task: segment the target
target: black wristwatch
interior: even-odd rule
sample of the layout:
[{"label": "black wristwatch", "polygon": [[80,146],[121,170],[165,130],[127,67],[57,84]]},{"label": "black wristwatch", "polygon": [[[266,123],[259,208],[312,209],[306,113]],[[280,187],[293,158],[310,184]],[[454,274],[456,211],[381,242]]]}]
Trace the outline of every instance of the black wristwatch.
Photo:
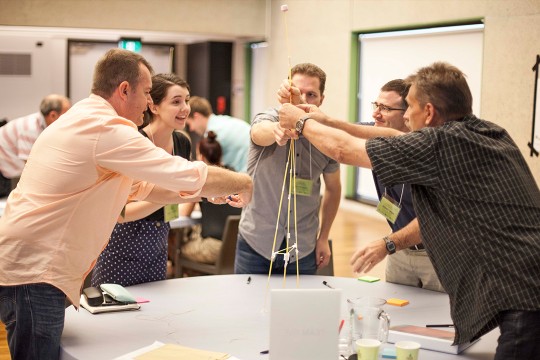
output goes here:
[{"label": "black wristwatch", "polygon": [[295,129],[298,134],[298,135],[302,134],[305,122],[309,119],[310,119],[310,116],[308,115],[304,115],[297,121],[295,125]]},{"label": "black wristwatch", "polygon": [[396,252],[396,248],[395,244],[388,236],[384,236],[383,238],[386,244],[386,248],[390,256]]}]

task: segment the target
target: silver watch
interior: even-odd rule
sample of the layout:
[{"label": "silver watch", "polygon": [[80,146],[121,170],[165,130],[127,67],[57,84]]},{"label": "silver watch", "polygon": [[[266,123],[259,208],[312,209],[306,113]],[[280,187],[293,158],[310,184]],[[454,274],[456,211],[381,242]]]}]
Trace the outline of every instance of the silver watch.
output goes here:
[{"label": "silver watch", "polygon": [[297,122],[296,121],[295,128],[296,131],[299,135],[303,133],[302,132],[304,127],[305,122],[311,117],[309,115],[305,115],[301,117],[300,118]]}]

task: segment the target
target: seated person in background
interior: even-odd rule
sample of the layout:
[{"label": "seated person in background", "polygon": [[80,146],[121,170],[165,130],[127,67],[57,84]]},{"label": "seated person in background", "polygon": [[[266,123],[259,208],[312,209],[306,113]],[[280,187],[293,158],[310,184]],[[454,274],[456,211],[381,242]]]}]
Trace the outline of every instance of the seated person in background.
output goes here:
[{"label": "seated person in background", "polygon": [[[186,257],[194,261],[211,264],[215,263],[222,245],[222,240],[214,237],[203,237],[204,231],[200,226],[195,226],[189,237],[189,239],[182,247],[182,254]],[[213,131],[209,131],[206,137],[200,140],[197,147],[197,154],[198,160],[205,162],[206,164],[224,167],[221,162],[222,156],[222,149],[220,144],[216,139],[217,135]],[[204,211],[207,206],[213,206],[218,207],[224,210],[223,215],[225,218],[232,212],[229,210],[237,210],[239,216],[241,209],[226,208],[221,205],[211,204],[206,204],[206,206],[201,206],[202,217],[207,216]],[[180,215],[189,216],[197,203],[180,204]],[[215,220],[220,222],[220,219]]]},{"label": "seated person in background", "polygon": [[[105,283],[112,283],[127,286],[141,283],[166,279],[168,254],[168,236],[170,228],[168,221],[178,217],[178,205],[174,204],[165,206],[143,201],[127,203],[125,210],[125,217],[116,224],[108,243],[104,250],[100,255],[92,274],[91,286],[98,286]],[[186,81],[173,74],[159,74],[152,77],[152,88],[150,92],[153,102],[145,112],[145,125],[139,132],[157,146],[171,154],[190,160],[191,144],[188,138],[179,131],[184,128],[186,119],[190,111],[189,101],[190,97],[190,88]],[[171,218],[165,214],[173,214]]]},{"label": "seated person in background", "polygon": [[12,178],[16,182],[20,176],[28,158],[32,147],[37,138],[47,126],[51,124],[56,120],[71,107],[71,101],[63,95],[51,94],[42,99],[40,106],[40,111],[32,114],[9,121],[5,126],[0,127],[0,196],[7,196],[10,192],[12,188]]},{"label": "seated person in background", "polygon": [[218,115],[214,114],[210,103],[207,99],[197,96],[193,96],[190,102],[191,107],[191,111],[186,128],[189,128],[189,132],[193,145],[192,151],[194,157],[196,157],[195,150],[197,149],[196,144],[201,139],[205,132],[212,131],[218,136],[223,154],[222,161],[225,166],[239,172],[247,172],[247,159],[250,141],[250,125],[243,120],[226,115]]}]

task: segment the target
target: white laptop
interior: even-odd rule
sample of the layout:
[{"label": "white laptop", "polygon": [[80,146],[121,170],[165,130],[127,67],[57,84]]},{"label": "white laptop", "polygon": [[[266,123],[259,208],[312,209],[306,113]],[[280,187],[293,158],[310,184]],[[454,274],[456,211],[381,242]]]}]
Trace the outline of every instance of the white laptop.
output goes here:
[{"label": "white laptop", "polygon": [[273,289],[271,293],[270,316],[270,335],[269,358],[273,360],[297,360],[301,359],[322,360],[337,359],[339,355],[338,348],[338,332],[341,309],[341,290],[337,289]]}]

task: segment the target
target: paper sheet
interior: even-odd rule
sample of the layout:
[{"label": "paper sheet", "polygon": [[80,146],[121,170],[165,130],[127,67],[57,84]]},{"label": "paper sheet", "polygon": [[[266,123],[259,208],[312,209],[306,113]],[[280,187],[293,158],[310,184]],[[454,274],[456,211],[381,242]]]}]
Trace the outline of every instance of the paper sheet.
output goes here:
[{"label": "paper sheet", "polygon": [[240,360],[237,358],[229,355],[225,353],[221,353],[195,349],[173,344],[166,344],[156,341],[150,345],[124,355],[116,358],[113,360],[164,360],[184,358],[192,360]]}]

